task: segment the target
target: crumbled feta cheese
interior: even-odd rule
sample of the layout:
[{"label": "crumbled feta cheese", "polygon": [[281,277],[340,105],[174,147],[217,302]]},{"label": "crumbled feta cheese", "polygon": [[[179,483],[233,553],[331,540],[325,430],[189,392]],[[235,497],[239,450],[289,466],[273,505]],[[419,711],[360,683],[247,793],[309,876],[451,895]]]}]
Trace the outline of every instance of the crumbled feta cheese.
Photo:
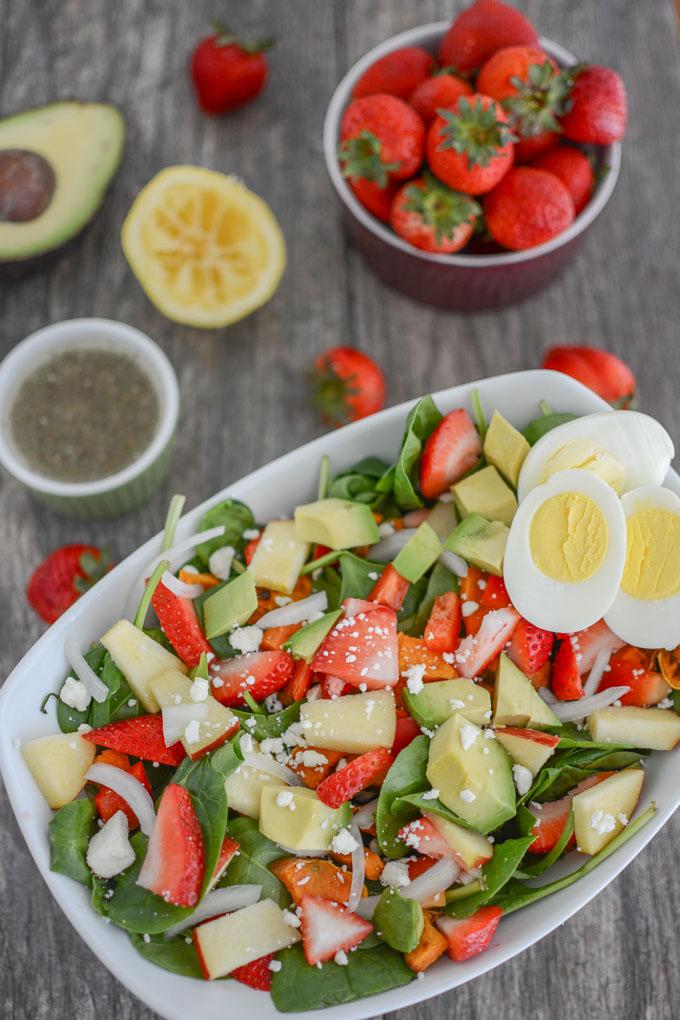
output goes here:
[{"label": "crumbled feta cheese", "polygon": [[189,692],[192,701],[198,703],[207,700],[209,693],[209,682],[204,678],[200,677],[196,677],[192,684]]},{"label": "crumbled feta cheese", "polygon": [[407,688],[411,694],[417,694],[424,688],[424,678],[426,671],[426,664],[420,663],[412,666],[401,673],[407,680]]},{"label": "crumbled feta cheese", "polygon": [[467,601],[463,602],[461,609],[461,613],[464,618],[466,618],[472,615],[480,609],[479,604],[471,599]]},{"label": "crumbled feta cheese", "polygon": [[347,828],[341,830],[332,838],[331,848],[334,853],[343,854],[350,854],[358,848],[359,844]]},{"label": "crumbled feta cheese", "polygon": [[453,664],[455,660],[455,653],[447,652],[442,653],[442,657],[447,664]]},{"label": "crumbled feta cheese", "polygon": [[301,764],[307,768],[315,768],[328,764],[328,758],[319,751],[311,749],[305,749],[295,754],[295,760],[296,764]]},{"label": "crumbled feta cheese", "polygon": [[628,823],[629,819],[627,815],[623,813],[618,813],[617,816],[618,821],[625,827]]},{"label": "crumbled feta cheese", "polygon": [[293,800],[293,793],[289,790],[283,790],[276,795],[276,805],[279,807],[287,807],[291,810],[296,809]]},{"label": "crumbled feta cheese", "polygon": [[71,676],[68,676],[61,689],[59,696],[60,700],[69,707],[79,711],[85,711],[88,707],[91,701],[91,696],[86,686],[82,681]]},{"label": "crumbled feta cheese", "polygon": [[371,571],[367,574],[368,578],[374,581],[377,581],[379,575],[378,575],[377,571]]},{"label": "crumbled feta cheese", "polygon": [[284,752],[284,744],[282,738],[276,738],[273,737],[269,738],[265,738],[261,743],[261,751],[265,754],[271,754],[275,755]]},{"label": "crumbled feta cheese", "polygon": [[402,888],[408,886],[411,882],[408,872],[408,864],[402,861],[389,861],[385,866],[380,876],[380,881],[383,886],[394,888]]},{"label": "crumbled feta cheese", "polygon": [[474,792],[466,788],[461,790],[459,795],[461,800],[466,803],[471,803],[476,800],[476,796]]},{"label": "crumbled feta cheese", "polygon": [[374,708],[375,704],[375,700],[371,699],[367,699],[365,706],[365,713],[367,718],[370,718]]},{"label": "crumbled feta cheese", "polygon": [[184,738],[189,745],[194,744],[199,742],[200,738],[200,724],[198,720],[194,719],[186,725],[184,732]]},{"label": "crumbled feta cheese", "polygon": [[461,709],[465,707],[465,703],[461,700],[456,698],[449,699],[449,704],[450,708],[454,711]]},{"label": "crumbled feta cheese", "polygon": [[334,962],[341,966],[346,966],[348,963],[348,958],[346,952],[340,949],[334,956]]},{"label": "crumbled feta cheese", "polygon": [[243,754],[247,754],[253,752],[254,748],[254,743],[252,735],[249,733],[245,732],[241,734],[239,744],[240,742],[240,748]]},{"label": "crumbled feta cheese", "polygon": [[120,873],[135,862],[135,853],[129,841],[127,817],[123,811],[117,811],[90,840],[86,857],[87,863],[91,870],[101,878],[111,878]]},{"label": "crumbled feta cheese", "polygon": [[284,707],[277,694],[275,693],[265,697],[264,702],[267,712],[271,714],[281,711]]},{"label": "crumbled feta cheese", "polygon": [[291,603],[293,600],[290,596],[282,595],[275,595],[274,600],[275,604],[279,607],[283,607]]},{"label": "crumbled feta cheese", "polygon": [[261,533],[259,529],[255,528],[248,528],[243,531],[242,536],[246,541],[252,541],[260,537]]},{"label": "crumbled feta cheese", "polygon": [[422,799],[429,800],[435,800],[439,798],[440,789],[434,788],[421,794]]},{"label": "crumbled feta cheese", "polygon": [[387,521],[383,521],[378,527],[378,533],[381,538],[386,537],[394,533],[395,530],[393,525]]},{"label": "crumbled feta cheese", "polygon": [[494,730],[490,728],[484,729],[484,739],[489,740],[496,739]]},{"label": "crumbled feta cheese", "polygon": [[468,750],[473,746],[477,739],[480,731],[473,725],[468,723],[462,726],[460,732],[460,740],[464,751]]},{"label": "crumbled feta cheese", "polygon": [[521,764],[514,764],[512,767],[513,777],[518,794],[522,796],[527,793],[531,786],[532,782],[532,774],[530,770]]},{"label": "crumbled feta cheese", "polygon": [[220,580],[226,580],[230,577],[233,559],[235,554],[234,547],[227,545],[213,551],[209,557],[208,566],[211,573]]},{"label": "crumbled feta cheese", "polygon": [[612,832],[616,826],[616,821],[614,816],[601,810],[598,810],[592,814],[590,821],[591,827],[600,835]]},{"label": "crumbled feta cheese", "polygon": [[256,652],[259,648],[263,637],[263,630],[255,625],[251,625],[237,628],[229,633],[229,642],[233,648],[244,654],[252,652]]},{"label": "crumbled feta cheese", "polygon": [[301,922],[298,916],[294,912],[287,910],[283,910],[283,919],[286,924],[294,928],[298,928],[301,926]]},{"label": "crumbled feta cheese", "polygon": [[438,497],[438,501],[444,503],[449,503],[453,502],[453,498],[454,498],[452,493],[447,491],[448,492],[441,493]]},{"label": "crumbled feta cheese", "polygon": [[280,972],[282,968],[282,962],[278,960],[271,960],[268,966],[270,971],[276,973]]},{"label": "crumbled feta cheese", "polygon": [[666,697],[655,706],[656,708],[665,709],[672,708],[674,703],[670,697]]}]

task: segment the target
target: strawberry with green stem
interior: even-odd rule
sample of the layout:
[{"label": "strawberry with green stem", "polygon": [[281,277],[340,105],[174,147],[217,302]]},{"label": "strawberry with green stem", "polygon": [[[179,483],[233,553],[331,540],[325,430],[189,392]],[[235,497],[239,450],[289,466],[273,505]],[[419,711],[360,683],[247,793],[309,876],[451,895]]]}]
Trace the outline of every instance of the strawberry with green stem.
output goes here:
[{"label": "strawberry with green stem", "polygon": [[418,112],[427,126],[436,118],[439,108],[453,108],[461,95],[472,95],[474,90],[468,81],[457,73],[455,68],[447,67],[438,70],[430,77],[422,81],[416,86],[408,99],[409,104]]},{"label": "strawberry with green stem", "polygon": [[370,415],[383,408],[385,401],[385,378],[379,365],[365,353],[347,346],[331,348],[316,358],[313,371],[314,399],[325,421],[334,428]]},{"label": "strawberry with green stem", "polygon": [[265,86],[268,75],[268,64],[264,51],[273,45],[274,39],[244,41],[222,24],[214,23],[213,34],[202,39],[195,48],[190,63],[190,72],[201,108],[208,114],[224,114],[255,99]]},{"label": "strawberry with green stem", "polygon": [[94,546],[79,544],[73,544],[64,546],[51,552],[43,562],[34,570],[27,587],[27,598],[31,606],[46,623],[53,623],[83,594],[107,573],[113,566],[109,553]]},{"label": "strawberry with green stem", "polygon": [[427,173],[422,177],[409,182],[398,191],[392,205],[390,221],[395,232],[417,248],[428,251],[442,253],[456,252],[465,246],[473,234],[476,220],[481,211],[479,204],[469,196],[452,190]]},{"label": "strawberry with green stem", "polygon": [[435,176],[453,190],[475,195],[490,191],[504,176],[512,166],[514,137],[510,129],[507,116],[498,102],[487,96],[478,94],[461,97],[453,110],[441,110],[429,129],[426,146],[428,163]]}]

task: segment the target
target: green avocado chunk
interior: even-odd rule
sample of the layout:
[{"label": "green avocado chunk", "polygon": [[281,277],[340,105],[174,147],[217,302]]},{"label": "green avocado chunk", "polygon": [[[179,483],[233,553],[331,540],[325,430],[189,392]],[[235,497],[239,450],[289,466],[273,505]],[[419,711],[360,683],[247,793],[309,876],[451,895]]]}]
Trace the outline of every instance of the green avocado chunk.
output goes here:
[{"label": "green avocado chunk", "polygon": [[451,487],[457,509],[463,517],[476,512],[491,521],[500,521],[509,526],[517,510],[518,504],[514,493],[492,464],[472,474]]},{"label": "green avocado chunk", "polygon": [[423,522],[401,550],[393,562],[394,569],[404,578],[412,583],[417,582],[436,561],[443,550],[441,542],[436,532],[427,522]]},{"label": "green avocado chunk", "polygon": [[519,726],[523,727],[560,726],[559,720],[533,687],[532,683],[518,667],[503,653],[500,657],[494,688],[494,726]]},{"label": "green avocado chunk", "polygon": [[206,636],[209,640],[245,623],[258,607],[257,593],[253,576],[249,569],[242,573],[207,597],[203,605]]},{"label": "green avocado chunk", "polygon": [[298,506],[295,511],[295,536],[297,541],[326,545],[331,549],[345,549],[374,544],[379,540],[378,528],[369,505],[338,498],[330,497],[309,504]]},{"label": "green avocado chunk", "polygon": [[490,521],[477,513],[471,513],[462,520],[446,541],[445,547],[480,569],[497,576],[502,576],[503,562],[509,531],[506,525],[498,521]]},{"label": "green avocado chunk", "polygon": [[331,629],[343,614],[343,610],[339,609],[325,614],[319,619],[309,623],[296,632],[284,643],[283,647],[296,657],[310,663],[318,649]]},{"label": "green avocado chunk", "polygon": [[404,897],[395,889],[387,888],[381,895],[374,912],[373,921],[375,929],[389,946],[401,952],[408,953],[415,949],[420,940],[424,925],[423,909],[417,901]]},{"label": "green avocado chunk", "polygon": [[470,721],[482,727],[491,717],[491,697],[484,688],[467,679],[454,679],[450,680],[427,682],[418,693],[411,693],[406,687],[402,692],[402,697],[409,712],[418,724],[429,729],[434,729],[456,713],[461,714]]},{"label": "green avocado chunk", "polygon": [[516,490],[520,470],[524,460],[530,449],[527,439],[504,418],[498,411],[494,411],[484,442],[483,450],[487,463],[496,467]]}]

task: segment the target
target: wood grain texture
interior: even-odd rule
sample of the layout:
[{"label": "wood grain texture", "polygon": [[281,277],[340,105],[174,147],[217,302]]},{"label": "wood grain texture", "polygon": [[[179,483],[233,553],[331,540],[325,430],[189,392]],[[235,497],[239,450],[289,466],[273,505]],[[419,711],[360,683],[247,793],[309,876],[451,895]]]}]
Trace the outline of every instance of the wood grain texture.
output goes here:
[{"label": "wood grain texture", "polygon": [[[84,237],[47,270],[0,290],[0,354],[37,327],[69,316],[100,315],[126,320],[155,337],[172,359],[181,381],[183,418],[169,481],[146,507],[116,522],[77,525],[41,509],[7,475],[0,478],[0,675],[4,676],[44,630],[21,595],[31,568],[53,547],[74,539],[106,544],[119,559],[159,528],[170,492],[184,491],[193,505],[230,481],[322,431],[305,395],[305,374],[313,354],[336,342],[354,342],[379,359],[388,373],[390,403],[480,376],[535,366],[547,344],[588,341],[616,349],[632,364],[640,379],[643,407],[658,415],[679,441],[676,216],[680,194],[676,160],[662,125],[675,125],[680,104],[676,14],[672,0],[641,4],[631,0],[528,0],[518,3],[545,33],[584,58],[612,64],[624,72],[630,95],[631,123],[617,192],[573,264],[555,286],[520,306],[492,315],[463,316],[429,310],[385,290],[345,243],[323,165],[320,137],[325,105],[341,73],[370,46],[401,29],[450,16],[458,5],[426,0],[277,0],[214,4],[206,0],[0,0],[0,112],[68,96],[112,100],[126,112],[129,134],[124,164],[102,211]],[[551,1020],[563,1014],[632,1020],[668,1020],[679,1015],[680,973],[673,960],[680,906],[680,887],[675,879],[680,822],[676,817],[616,883],[568,923],[515,961],[451,994],[393,1015],[396,1020],[432,1020],[452,1016],[475,1020]],[[277,296],[265,309],[224,333],[201,333],[165,321],[148,303],[121,256],[118,237],[124,215],[138,189],[163,165],[190,161],[237,173],[272,204],[288,240],[289,267]],[[0,795],[0,1014],[6,1020],[151,1020],[151,1014],[101,967],[51,900],[23,844],[4,794]],[[225,120],[199,115],[186,75],[187,52],[217,11],[245,33],[277,35],[270,86],[260,101]]]}]

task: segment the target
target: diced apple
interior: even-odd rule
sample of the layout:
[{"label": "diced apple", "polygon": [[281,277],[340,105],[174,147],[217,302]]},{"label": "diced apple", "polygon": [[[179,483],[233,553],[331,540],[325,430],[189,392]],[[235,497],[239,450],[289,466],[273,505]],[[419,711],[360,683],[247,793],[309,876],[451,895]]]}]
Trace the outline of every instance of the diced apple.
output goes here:
[{"label": "diced apple", "polygon": [[[195,706],[197,713],[195,732],[195,739],[189,740],[185,734],[180,739],[188,756],[194,760],[222,745],[238,728],[239,720],[229,709],[221,704],[208,693],[202,700],[195,701],[192,697],[192,681],[178,670],[172,669],[150,680],[150,688],[162,710],[172,711],[181,706]],[[187,722],[192,722],[188,717]]]},{"label": "diced apple", "polygon": [[24,759],[35,781],[51,808],[56,810],[75,799],[84,787],[86,774],[94,759],[96,752],[95,745],[84,740],[77,733],[60,733],[34,739],[23,745],[22,751]]},{"label": "diced apple", "polygon": [[539,695],[527,677],[505,654],[501,654],[497,671],[494,689],[494,722],[496,726],[558,726],[561,722]]},{"label": "diced apple", "polygon": [[134,693],[147,712],[157,712],[160,707],[150,685],[151,680],[170,669],[186,674],[189,668],[176,656],[127,620],[121,619],[101,638],[101,642],[110,654],[114,662],[124,675]]},{"label": "diced apple", "polygon": [[554,752],[559,743],[559,736],[528,728],[504,727],[495,730],[496,739],[501,743],[515,763],[524,766],[535,776]]},{"label": "diced apple", "polygon": [[291,520],[273,521],[266,525],[250,565],[250,570],[257,585],[288,594],[292,592],[309,552],[309,543],[298,541],[295,537],[295,522]]},{"label": "diced apple", "polygon": [[[230,809],[259,821],[261,796],[263,788],[273,786],[284,789],[285,785],[281,779],[250,766],[241,765],[230,774],[225,781],[225,787],[228,803]],[[254,743],[253,750],[258,751],[260,746]]]},{"label": "diced apple", "polygon": [[271,899],[263,899],[257,903],[205,923],[194,930],[194,942],[204,975],[208,981],[223,977],[234,970],[266,955],[292,945],[300,940],[298,929],[286,923],[283,911]]},{"label": "diced apple", "polygon": [[320,700],[305,703],[302,707],[300,716],[303,730],[309,742],[319,748],[360,754],[378,747],[390,748],[394,741],[396,729],[396,707],[393,692],[386,690],[352,695],[346,695],[333,700]]},{"label": "diced apple", "polygon": [[599,742],[627,744],[636,747],[654,750],[672,750],[680,740],[680,716],[672,710],[653,708],[642,708],[625,706],[607,708],[592,713],[588,720],[588,728],[593,739]]},{"label": "diced apple", "polygon": [[493,847],[486,837],[475,831],[466,828],[441,817],[431,812],[424,811],[423,816],[431,822],[453,850],[458,863],[468,872],[475,870],[487,862],[493,856]]},{"label": "diced apple", "polygon": [[631,768],[616,773],[593,787],[575,795],[572,800],[575,834],[577,847],[582,853],[595,854],[610,842],[627,824],[637,804],[645,773],[639,768]]}]

